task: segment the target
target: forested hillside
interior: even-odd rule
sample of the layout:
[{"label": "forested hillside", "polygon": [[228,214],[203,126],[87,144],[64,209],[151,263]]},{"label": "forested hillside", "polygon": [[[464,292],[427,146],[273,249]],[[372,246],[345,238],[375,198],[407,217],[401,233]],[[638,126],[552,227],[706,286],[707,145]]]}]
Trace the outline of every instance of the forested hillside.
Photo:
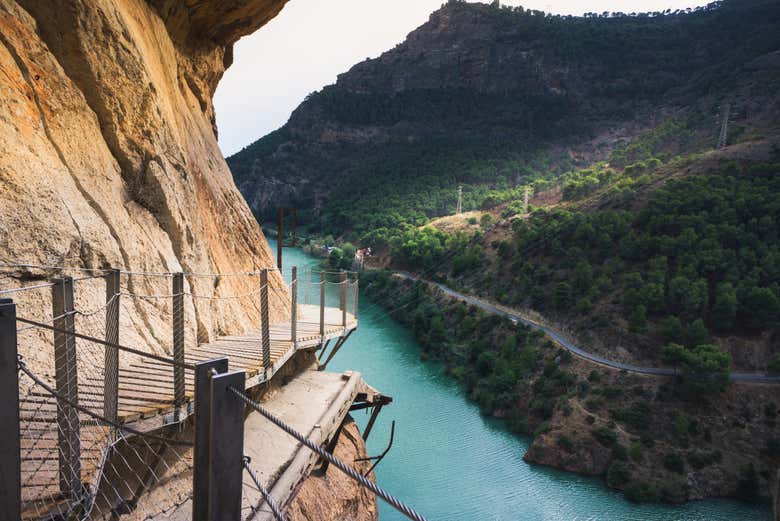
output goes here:
[{"label": "forested hillside", "polygon": [[[606,354],[658,364],[682,356],[669,346],[679,345],[692,349],[715,342],[727,348],[739,368],[780,370],[774,355],[780,340],[780,167],[778,151],[773,152],[774,161],[726,161],[712,154],[689,161],[618,172],[605,167],[580,172],[563,183],[563,200],[553,206],[534,209],[529,215],[515,215],[507,204],[495,209],[496,221],[486,229],[464,238],[457,248],[444,247],[429,263],[436,275],[517,308],[533,310],[570,327],[585,343],[600,346]],[[415,236],[444,233],[424,229],[410,232],[396,251],[396,261],[421,266],[427,263],[413,257]],[[593,191],[582,190],[583,179],[601,179]],[[478,252],[465,265],[462,252]],[[615,353],[615,346],[623,346],[627,353]]]},{"label": "forested hillside", "polygon": [[[337,83],[309,96],[284,126],[228,159],[237,183],[259,218],[270,217],[278,204],[298,207],[298,218],[314,232],[361,240],[371,231],[374,238],[388,239],[404,227],[424,225],[430,218],[454,212],[457,185],[464,184],[464,208],[479,208],[493,190],[505,191],[611,158],[618,168],[638,160],[706,150],[717,145],[721,115],[727,105],[733,109],[728,141],[732,144],[761,137],[777,126],[776,110],[777,72],[780,65],[780,8],[776,2],[761,0],[726,0],[689,12],[668,12],[633,15],[613,13],[578,18],[546,15],[540,12],[450,1],[398,46],[374,60],[366,60],[339,77]],[[654,129],[653,138],[633,146],[638,135]]]},{"label": "forested hillside", "polygon": [[[403,269],[511,308],[561,332],[584,350],[621,363],[678,369],[673,379],[608,369],[572,355],[533,331],[458,302],[423,282],[413,283],[380,270],[363,274],[360,287],[410,329],[421,345],[421,358],[439,360],[484,412],[508,419],[510,428],[535,436],[525,459],[586,474],[599,475],[634,499],[678,502],[697,497],[730,496],[754,501],[767,494],[780,457],[773,386],[731,382],[731,371],[780,374],[780,2],[765,0],[724,0],[696,10],[639,14],[605,13],[574,18],[498,6],[450,1],[402,43],[378,58],[357,64],[330,86],[309,96],[284,126],[228,159],[237,183],[260,219],[271,217],[276,205],[295,206],[308,235],[329,235],[375,249],[369,265]],[[354,245],[345,258],[337,248],[329,260],[334,267],[349,266]],[[475,212],[455,217],[457,186],[464,185],[463,208]]]}]

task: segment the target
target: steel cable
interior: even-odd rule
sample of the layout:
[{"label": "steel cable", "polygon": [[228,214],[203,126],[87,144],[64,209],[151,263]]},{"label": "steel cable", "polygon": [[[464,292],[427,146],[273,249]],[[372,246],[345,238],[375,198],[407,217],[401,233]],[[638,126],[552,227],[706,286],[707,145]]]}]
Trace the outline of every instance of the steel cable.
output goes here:
[{"label": "steel cable", "polygon": [[277,521],[287,521],[286,517],[282,512],[279,506],[270,493],[261,483],[255,473],[250,464],[251,460],[248,456],[244,456],[243,465],[252,479],[258,490],[262,495],[264,500],[268,505]]},{"label": "steel cable", "polygon": [[229,390],[234,393],[237,397],[291,436],[329,462],[365,488],[371,491],[407,517],[416,521],[427,521],[427,519],[412,508],[406,505],[370,480],[307,438],[302,434],[272,414],[259,404],[248,397],[242,392],[231,386]]},{"label": "steel cable", "polygon": [[58,400],[66,404],[70,407],[100,422],[115,428],[121,433],[126,432],[133,434],[137,436],[154,440],[172,445],[178,445],[191,447],[195,445],[191,442],[171,439],[143,432],[126,426],[108,419],[82,406],[63,396],[35,375],[26,365],[20,356],[17,363],[19,369],[23,371],[28,377]]},{"label": "steel cable", "polygon": [[195,370],[195,365],[187,363],[179,363],[174,360],[150,353],[144,352],[140,350],[124,346],[97,338],[70,331],[20,317],[17,317],[17,321],[49,330],[55,332],[64,334],[92,342],[104,345],[116,349],[159,361],[174,366],[178,366],[193,371]]}]

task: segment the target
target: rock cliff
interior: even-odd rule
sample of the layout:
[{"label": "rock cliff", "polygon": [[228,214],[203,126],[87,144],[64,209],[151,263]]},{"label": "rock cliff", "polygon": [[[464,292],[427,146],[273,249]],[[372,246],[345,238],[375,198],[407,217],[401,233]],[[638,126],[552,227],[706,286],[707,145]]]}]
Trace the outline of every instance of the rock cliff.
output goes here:
[{"label": "rock cliff", "polygon": [[[376,497],[359,486],[346,475],[331,467],[325,475],[312,475],[304,481],[295,499],[287,510],[288,520],[293,521],[376,521],[378,517]],[[364,442],[354,421],[348,418],[335,449],[335,455],[343,461],[351,462],[358,458],[367,456]],[[361,472],[367,471],[371,464],[364,462],[355,464]]]},{"label": "rock cliff", "polygon": [[[96,268],[118,267],[140,272],[233,273],[273,266],[273,257],[259,228],[235,186],[217,145],[212,96],[225,68],[231,64],[233,42],[265,24],[279,12],[287,0],[216,1],[132,0],[0,0],[0,189],[0,262]],[[188,325],[201,338],[247,326],[255,320],[252,307],[206,301],[190,304]],[[202,294],[247,292],[258,280],[242,276],[222,279],[187,277],[188,290]],[[130,290],[142,293],[169,289],[170,280],[138,277],[127,281]],[[6,286],[53,276],[55,271],[31,268],[12,271]],[[155,325],[155,311],[134,309],[133,324]],[[138,327],[130,327],[124,339],[151,342]],[[285,312],[279,297],[271,311],[278,319]],[[31,302],[27,311],[23,297],[19,306],[29,315],[39,303]],[[102,290],[88,297],[100,302]]]}]

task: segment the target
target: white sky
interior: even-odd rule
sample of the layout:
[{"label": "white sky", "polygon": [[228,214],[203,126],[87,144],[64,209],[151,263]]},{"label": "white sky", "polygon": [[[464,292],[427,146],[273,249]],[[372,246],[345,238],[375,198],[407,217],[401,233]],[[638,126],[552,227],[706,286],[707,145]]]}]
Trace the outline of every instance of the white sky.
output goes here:
[{"label": "white sky", "polygon": [[[220,145],[224,154],[228,156],[284,124],[306,95],[336,81],[336,76],[368,57],[374,58],[404,40],[407,34],[425,22],[431,12],[439,8],[446,0],[290,0],[281,13],[266,26],[235,44],[234,64],[228,69],[217,90],[215,100]],[[585,12],[621,11],[627,13],[680,9],[707,4],[708,0],[595,0],[585,1],[563,0],[505,0],[502,5],[522,5],[526,8],[564,14],[581,15]]]}]

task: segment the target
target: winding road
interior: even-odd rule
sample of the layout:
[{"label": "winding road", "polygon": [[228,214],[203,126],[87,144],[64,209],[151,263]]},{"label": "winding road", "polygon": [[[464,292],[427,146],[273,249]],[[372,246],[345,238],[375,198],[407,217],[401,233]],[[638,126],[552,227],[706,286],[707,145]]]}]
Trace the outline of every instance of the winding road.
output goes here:
[{"label": "winding road", "polygon": [[[394,275],[409,280],[423,282],[436,287],[447,295],[468,303],[486,311],[509,319],[516,323],[521,323],[535,329],[541,330],[565,349],[582,358],[609,367],[634,373],[661,376],[674,376],[676,373],[674,369],[667,368],[645,367],[628,364],[608,359],[585,350],[575,345],[559,332],[522,316],[518,313],[502,309],[486,301],[454,290],[440,283],[421,278],[407,272],[395,271]],[[780,376],[774,376],[758,373],[730,373],[731,382],[770,383],[780,383]]]}]

